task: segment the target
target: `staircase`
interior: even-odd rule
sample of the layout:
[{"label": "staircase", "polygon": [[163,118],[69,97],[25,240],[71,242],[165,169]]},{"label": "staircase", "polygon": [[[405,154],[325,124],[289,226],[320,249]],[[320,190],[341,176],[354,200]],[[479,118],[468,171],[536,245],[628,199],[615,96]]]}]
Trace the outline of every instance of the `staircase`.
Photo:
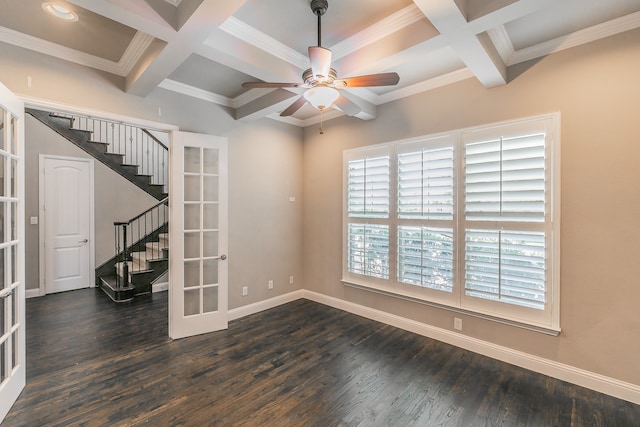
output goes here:
[{"label": "staircase", "polygon": [[166,167],[168,163],[168,148],[146,130],[136,126],[120,123],[62,113],[53,113],[27,108],[26,112],[128,180],[160,201],[168,196],[165,190],[167,174]]},{"label": "staircase", "polygon": [[[168,224],[165,223],[124,250],[118,252],[114,258],[96,269],[96,280],[103,291],[116,302],[123,302],[130,301],[136,296],[151,293],[153,285],[168,269],[169,244],[168,233]],[[117,223],[116,228],[121,234],[124,226],[130,223]],[[123,240],[118,240],[117,243],[127,247]]]},{"label": "staircase", "polygon": [[157,204],[131,219],[114,223],[115,241],[114,256],[95,269],[96,284],[115,302],[131,301],[135,296],[151,293],[153,284],[164,276],[168,269],[168,195],[166,191],[167,183],[168,148],[147,130],[132,125],[65,113],[55,113],[26,108],[26,112],[119,174],[133,184],[159,200]]}]

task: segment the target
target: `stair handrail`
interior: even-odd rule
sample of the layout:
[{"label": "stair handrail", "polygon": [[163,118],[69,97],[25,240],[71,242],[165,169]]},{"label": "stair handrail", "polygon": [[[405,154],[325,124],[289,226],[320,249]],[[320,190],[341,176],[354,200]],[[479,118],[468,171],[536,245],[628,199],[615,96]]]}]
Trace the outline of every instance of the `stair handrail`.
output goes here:
[{"label": "stair handrail", "polygon": [[123,160],[126,164],[139,166],[138,174],[151,176],[151,184],[165,185],[165,191],[168,183],[168,147],[146,128],[130,123],[74,113],[59,111],[50,111],[52,115],[70,120],[72,128],[92,132],[92,141],[108,144],[106,148],[109,153],[124,155]]},{"label": "stair handrail", "polygon": [[[151,243],[151,249],[158,252],[162,251],[159,241],[154,243],[158,244],[154,247],[152,239],[158,236],[168,222],[168,209],[169,197],[165,198],[143,212],[126,221],[118,221],[114,222],[115,239],[115,249],[116,287],[121,289],[129,287],[129,273],[142,270],[141,266],[132,263],[132,252],[136,249],[142,249],[146,250],[148,243]],[[137,224],[137,229],[129,232],[129,227]],[[127,235],[131,236],[131,244],[128,243]],[[163,206],[167,206],[167,209],[159,210]],[[142,225],[143,218],[144,220],[144,232]],[[153,213],[157,211],[155,218]],[[118,270],[120,264],[121,271]]]}]

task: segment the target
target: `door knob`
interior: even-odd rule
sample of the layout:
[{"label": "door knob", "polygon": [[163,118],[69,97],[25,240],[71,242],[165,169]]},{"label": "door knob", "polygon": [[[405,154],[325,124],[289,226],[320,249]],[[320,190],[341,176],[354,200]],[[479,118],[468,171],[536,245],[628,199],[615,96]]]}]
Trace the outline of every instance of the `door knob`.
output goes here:
[{"label": "door knob", "polygon": [[227,258],[228,257],[224,254],[222,254],[222,255],[214,257],[213,259],[226,260]]},{"label": "door knob", "polygon": [[85,243],[85,244],[89,241],[88,239],[84,239],[77,242],[80,243]]}]

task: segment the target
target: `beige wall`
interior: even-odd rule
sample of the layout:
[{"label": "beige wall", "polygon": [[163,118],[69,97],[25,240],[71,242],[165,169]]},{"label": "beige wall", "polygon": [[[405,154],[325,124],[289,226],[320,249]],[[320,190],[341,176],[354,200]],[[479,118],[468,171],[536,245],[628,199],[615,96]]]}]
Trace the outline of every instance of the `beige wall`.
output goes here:
[{"label": "beige wall", "polygon": [[640,331],[640,281],[637,267],[640,262],[640,138],[640,29],[555,54],[510,70],[515,79],[505,86],[487,90],[472,79],[378,107],[378,119],[368,122],[343,118],[325,123],[325,135],[319,135],[314,126],[305,130],[304,163],[304,286],[311,290],[446,329],[453,330],[453,312],[346,287],[341,284],[342,182],[342,151],[347,149],[472,126],[559,111],[562,123],[561,336],[555,337],[462,315],[466,335],[639,385]]}]

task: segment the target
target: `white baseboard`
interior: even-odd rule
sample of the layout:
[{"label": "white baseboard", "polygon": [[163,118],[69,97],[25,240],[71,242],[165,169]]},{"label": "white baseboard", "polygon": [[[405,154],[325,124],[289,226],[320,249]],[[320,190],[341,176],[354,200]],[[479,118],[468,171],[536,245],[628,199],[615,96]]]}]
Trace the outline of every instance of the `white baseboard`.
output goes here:
[{"label": "white baseboard", "polygon": [[308,290],[302,290],[302,297],[310,300],[380,322],[471,351],[542,374],[638,404],[640,404],[640,386],[550,360],[470,337],[451,331],[436,327],[388,313]]},{"label": "white baseboard", "polygon": [[303,290],[298,290],[292,292],[254,303],[232,309],[228,311],[228,321],[234,320],[269,309],[303,298]]},{"label": "white baseboard", "polygon": [[169,282],[165,282],[163,283],[154,283],[152,286],[152,293],[160,292],[164,291],[168,291]]},{"label": "white baseboard", "polygon": [[38,297],[42,296],[41,292],[39,288],[35,288],[37,289],[26,289],[25,292],[25,297],[27,298],[31,298]]}]

